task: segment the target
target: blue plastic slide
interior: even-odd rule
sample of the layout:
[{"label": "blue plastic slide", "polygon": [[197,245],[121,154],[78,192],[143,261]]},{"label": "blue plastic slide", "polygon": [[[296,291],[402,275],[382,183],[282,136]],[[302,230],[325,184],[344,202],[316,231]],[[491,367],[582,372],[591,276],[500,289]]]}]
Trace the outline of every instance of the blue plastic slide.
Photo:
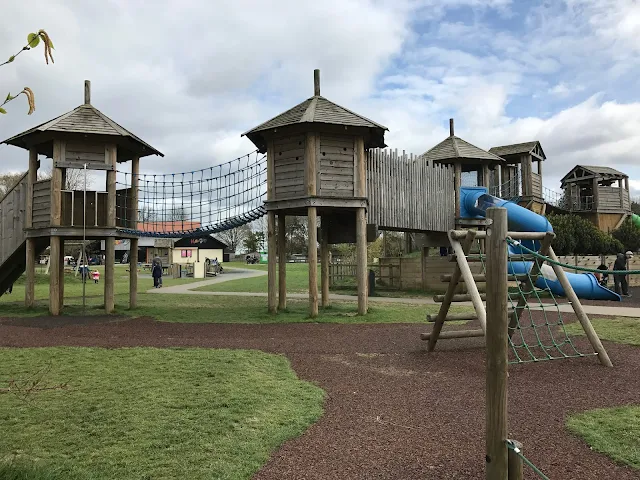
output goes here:
[{"label": "blue plastic slide", "polygon": [[[540,232],[553,231],[552,226],[546,218],[514,203],[489,195],[485,187],[462,187],[461,192],[461,217],[466,218],[484,218],[489,207],[503,207],[507,209],[508,227],[509,231],[534,232]],[[593,273],[576,274],[567,272],[566,275],[578,298],[596,300],[622,301],[620,295],[600,285]],[[546,264],[541,267],[541,275],[534,284],[539,288],[549,288],[554,295],[561,297],[566,295],[551,266]],[[509,274],[525,274],[532,268],[533,262],[508,262]],[[538,250],[541,242],[529,240],[520,243],[531,250]],[[516,254],[525,252],[515,246],[509,246],[510,253]]]}]

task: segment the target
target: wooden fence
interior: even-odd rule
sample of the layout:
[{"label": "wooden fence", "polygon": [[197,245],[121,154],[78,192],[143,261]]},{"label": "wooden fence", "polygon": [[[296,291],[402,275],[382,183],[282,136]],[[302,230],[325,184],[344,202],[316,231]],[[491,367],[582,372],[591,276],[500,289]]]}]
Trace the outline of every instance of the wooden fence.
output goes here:
[{"label": "wooden fence", "polygon": [[367,192],[369,201],[368,222],[378,225],[378,229],[408,231],[434,231],[445,232],[454,227],[455,208],[453,184],[453,167],[431,164],[420,156],[407,155],[404,151],[399,155],[397,149],[393,151],[377,149],[370,149],[367,158]]}]

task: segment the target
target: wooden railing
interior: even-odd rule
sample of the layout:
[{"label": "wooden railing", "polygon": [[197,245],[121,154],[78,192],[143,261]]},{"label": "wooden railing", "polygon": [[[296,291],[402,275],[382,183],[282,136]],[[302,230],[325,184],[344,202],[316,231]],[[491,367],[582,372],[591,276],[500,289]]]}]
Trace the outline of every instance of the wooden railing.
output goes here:
[{"label": "wooden railing", "polygon": [[22,244],[25,240],[26,236],[24,231],[27,194],[27,174],[25,174],[12,189],[8,191],[0,201],[0,265],[12,255]]}]

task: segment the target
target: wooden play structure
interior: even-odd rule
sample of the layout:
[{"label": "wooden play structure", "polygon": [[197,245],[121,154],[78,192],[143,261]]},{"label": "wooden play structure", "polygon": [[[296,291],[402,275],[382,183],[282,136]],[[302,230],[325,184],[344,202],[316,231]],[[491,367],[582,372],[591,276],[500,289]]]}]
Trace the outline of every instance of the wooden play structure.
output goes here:
[{"label": "wooden play structure", "polygon": [[[10,219],[11,225],[3,226],[0,239],[0,288],[2,292],[26,270],[25,306],[32,307],[35,301],[34,289],[36,258],[47,246],[51,246],[49,306],[51,315],[59,315],[63,309],[64,287],[64,273],[63,262],[65,241],[82,239],[105,240],[104,308],[107,313],[114,312],[114,267],[116,238],[131,238],[131,264],[137,264],[138,236],[124,234],[120,228],[135,228],[137,217],[137,192],[137,181],[140,157],[163,154],[122,127],[91,105],[90,81],[85,81],[83,104],[71,111],[1,142],[25,149],[29,152],[29,168],[23,178],[0,202],[1,217]],[[67,169],[84,169],[106,171],[106,192],[65,190],[65,173]],[[116,192],[116,165],[130,161],[133,180],[131,188]],[[37,175],[40,165],[39,154],[53,159],[52,179],[37,181]],[[134,267],[130,273],[130,307],[136,306],[137,272]],[[127,215],[117,215],[124,210],[128,210]],[[127,222],[116,220],[126,216]]]},{"label": "wooden play structure", "polygon": [[588,219],[604,232],[608,232],[617,229],[631,212],[631,208],[629,188],[629,176],[610,167],[577,165],[561,179],[561,187],[564,193],[562,204],[563,208],[569,212],[583,216]]},{"label": "wooden play structure", "polygon": [[[329,244],[351,242],[357,245],[358,314],[363,315],[367,312],[367,206],[366,149],[384,147],[384,134],[387,128],[334,103],[320,95],[320,71],[314,70],[314,96],[245,133],[261,152],[267,152],[267,197],[265,202],[268,218],[268,309],[273,313],[286,308],[286,271],[285,224],[287,215],[306,215],[308,219],[309,245],[308,255],[309,271],[309,313],[312,318],[318,315],[317,272],[317,217],[321,216],[321,280],[322,306],[329,306],[329,283],[328,278]],[[279,293],[276,303],[276,262],[278,258]],[[369,240],[373,241],[376,236],[372,231]],[[278,219],[276,242],[276,215]]]}]

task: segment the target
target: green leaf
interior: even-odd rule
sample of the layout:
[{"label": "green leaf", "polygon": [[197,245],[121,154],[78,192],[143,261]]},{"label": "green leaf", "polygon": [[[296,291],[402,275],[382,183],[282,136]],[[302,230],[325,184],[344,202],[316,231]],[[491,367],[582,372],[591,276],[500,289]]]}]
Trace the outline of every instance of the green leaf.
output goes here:
[{"label": "green leaf", "polygon": [[5,100],[5,102],[7,102],[13,99],[14,98],[9,92]]},{"label": "green leaf", "polygon": [[53,44],[53,43],[49,37],[49,42],[51,49],[55,49],[54,45]]},{"label": "green leaf", "polygon": [[28,36],[28,45],[32,48],[36,47],[39,44],[40,40],[38,35],[34,33],[30,33]]},{"label": "green leaf", "polygon": [[9,63],[13,62],[15,59],[15,55],[13,55],[9,57],[8,62]]},{"label": "green leaf", "polygon": [[0,114],[5,114],[7,113],[5,109],[1,107],[0,108]]}]

